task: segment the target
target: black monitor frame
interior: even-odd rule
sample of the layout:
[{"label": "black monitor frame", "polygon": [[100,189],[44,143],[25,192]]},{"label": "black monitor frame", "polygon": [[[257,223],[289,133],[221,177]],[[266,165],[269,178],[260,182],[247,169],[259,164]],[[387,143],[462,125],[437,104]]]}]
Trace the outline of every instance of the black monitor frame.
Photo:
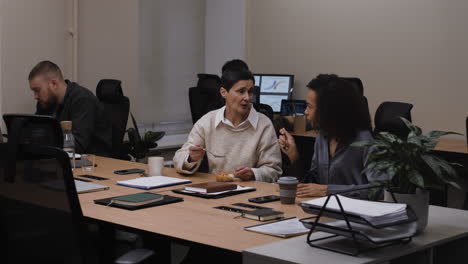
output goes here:
[{"label": "black monitor frame", "polygon": [[[255,73],[253,77],[258,76],[260,77],[260,83],[256,84],[255,82],[255,85],[260,87],[260,89],[258,101],[261,103],[262,101],[262,95],[268,95],[287,96],[288,101],[291,97],[291,93],[292,89],[294,86],[294,75],[290,74],[271,74],[259,73]],[[274,76],[281,77],[286,77],[290,78],[290,81],[287,93],[263,92],[261,90],[261,86],[262,78],[265,76],[269,76],[276,77]],[[281,107],[278,111],[274,111],[274,113],[280,113],[281,109]]]}]

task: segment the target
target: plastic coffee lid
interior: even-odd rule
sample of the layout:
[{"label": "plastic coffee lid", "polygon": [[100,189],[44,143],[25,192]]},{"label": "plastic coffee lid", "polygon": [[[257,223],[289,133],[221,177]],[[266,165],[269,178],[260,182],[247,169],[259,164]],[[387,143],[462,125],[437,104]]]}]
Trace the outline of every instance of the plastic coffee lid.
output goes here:
[{"label": "plastic coffee lid", "polygon": [[65,130],[72,130],[72,121],[61,121],[60,124],[62,129]]},{"label": "plastic coffee lid", "polygon": [[288,177],[280,177],[277,182],[277,183],[282,184],[295,184],[299,183],[299,182],[296,177],[292,177],[286,176]]}]

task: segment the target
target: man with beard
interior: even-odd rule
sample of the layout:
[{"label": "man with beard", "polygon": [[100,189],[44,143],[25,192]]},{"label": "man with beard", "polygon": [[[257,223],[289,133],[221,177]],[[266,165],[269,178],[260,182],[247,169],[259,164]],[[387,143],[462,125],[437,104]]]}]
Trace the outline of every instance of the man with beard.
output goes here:
[{"label": "man with beard", "polygon": [[72,131],[75,141],[75,151],[78,153],[91,153],[103,156],[109,156],[111,152],[111,140],[112,134],[110,121],[104,116],[103,107],[91,91],[75,83],[68,80],[64,80],[61,70],[55,63],[48,61],[41,61],[31,71],[28,78],[31,90],[33,91],[35,100],[37,100],[37,107],[36,114],[41,115],[49,115],[55,118],[59,121],[72,121]]}]

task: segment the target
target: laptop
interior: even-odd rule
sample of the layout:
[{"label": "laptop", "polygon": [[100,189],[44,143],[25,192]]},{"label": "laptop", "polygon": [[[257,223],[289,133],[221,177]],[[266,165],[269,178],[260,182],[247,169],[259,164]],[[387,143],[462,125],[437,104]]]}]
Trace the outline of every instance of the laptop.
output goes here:
[{"label": "laptop", "polygon": [[89,182],[86,182],[78,180],[74,180],[76,188],[78,194],[97,191],[106,190],[110,188],[107,186],[102,185]]}]

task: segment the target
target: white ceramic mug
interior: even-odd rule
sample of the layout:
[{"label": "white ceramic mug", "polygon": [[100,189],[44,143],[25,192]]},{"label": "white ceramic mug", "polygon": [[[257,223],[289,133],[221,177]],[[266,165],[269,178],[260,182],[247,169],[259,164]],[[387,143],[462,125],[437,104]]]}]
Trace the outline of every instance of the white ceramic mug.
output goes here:
[{"label": "white ceramic mug", "polygon": [[164,158],[162,157],[149,157],[148,160],[148,175],[151,176],[162,176],[163,167],[164,163]]}]

